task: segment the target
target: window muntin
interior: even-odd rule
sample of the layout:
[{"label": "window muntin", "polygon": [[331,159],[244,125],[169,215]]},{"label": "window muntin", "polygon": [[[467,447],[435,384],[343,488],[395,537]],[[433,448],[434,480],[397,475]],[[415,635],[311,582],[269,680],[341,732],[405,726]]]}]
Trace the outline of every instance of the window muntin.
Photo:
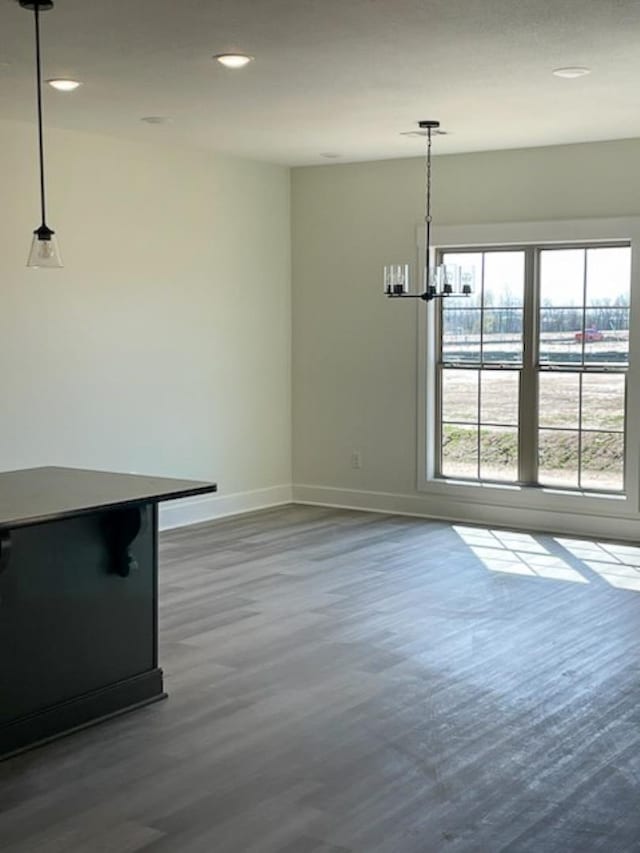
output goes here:
[{"label": "window muntin", "polygon": [[630,245],[584,245],[567,247],[532,247],[442,252],[443,262],[474,267],[476,288],[473,298],[443,300],[440,307],[441,345],[437,368],[438,404],[438,447],[436,476],[475,481],[522,483],[565,489],[622,492],[624,488],[626,378],[629,356]]}]

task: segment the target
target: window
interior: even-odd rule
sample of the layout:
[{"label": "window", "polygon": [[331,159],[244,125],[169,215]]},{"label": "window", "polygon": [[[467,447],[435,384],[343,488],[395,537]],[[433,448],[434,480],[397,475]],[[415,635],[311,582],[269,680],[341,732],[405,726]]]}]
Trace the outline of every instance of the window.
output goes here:
[{"label": "window", "polygon": [[567,246],[533,246],[442,251],[443,261],[474,269],[476,293],[470,298],[449,298],[440,302],[437,365],[436,477],[474,481],[536,485],[579,491],[624,492],[626,390],[629,356],[630,247],[629,242],[612,244],[593,243]]}]

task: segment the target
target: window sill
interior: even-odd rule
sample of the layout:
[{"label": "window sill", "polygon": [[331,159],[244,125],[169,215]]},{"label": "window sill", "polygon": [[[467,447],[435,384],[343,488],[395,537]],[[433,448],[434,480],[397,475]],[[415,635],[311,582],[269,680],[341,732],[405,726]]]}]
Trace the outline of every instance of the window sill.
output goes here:
[{"label": "window sill", "polygon": [[476,482],[443,478],[425,479],[417,485],[420,492],[466,503],[488,506],[584,515],[637,518],[637,510],[627,494],[584,491],[494,482]]}]

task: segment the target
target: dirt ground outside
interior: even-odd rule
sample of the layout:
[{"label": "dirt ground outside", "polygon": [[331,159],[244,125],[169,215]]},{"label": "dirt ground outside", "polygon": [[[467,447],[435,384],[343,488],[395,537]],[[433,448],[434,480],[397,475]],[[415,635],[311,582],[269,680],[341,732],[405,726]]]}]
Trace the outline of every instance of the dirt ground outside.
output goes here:
[{"label": "dirt ground outside", "polygon": [[[623,487],[625,399],[625,376],[617,373],[582,374],[549,372],[540,375],[539,396],[539,479],[542,484],[577,488],[619,490]],[[480,458],[480,475],[481,479],[516,480],[518,464],[518,396],[519,372],[514,370],[458,370],[444,369],[443,374],[442,412],[443,420],[442,449],[442,473],[446,477],[478,478],[478,450]]]}]

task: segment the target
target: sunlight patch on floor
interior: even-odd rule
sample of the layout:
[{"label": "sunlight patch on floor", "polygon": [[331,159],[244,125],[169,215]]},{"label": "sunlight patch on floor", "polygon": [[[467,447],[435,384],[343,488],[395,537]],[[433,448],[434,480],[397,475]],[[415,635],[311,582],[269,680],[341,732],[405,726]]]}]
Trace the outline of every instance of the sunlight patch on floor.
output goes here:
[{"label": "sunlight patch on floor", "polygon": [[636,591],[640,591],[640,548],[632,546],[583,540],[560,538],[555,538],[555,541],[575,557],[583,561],[586,566],[615,588]]},{"label": "sunlight patch on floor", "polygon": [[590,582],[586,578],[559,556],[553,555],[539,542],[532,536],[528,534],[454,525],[453,529],[489,571],[586,584]]}]

